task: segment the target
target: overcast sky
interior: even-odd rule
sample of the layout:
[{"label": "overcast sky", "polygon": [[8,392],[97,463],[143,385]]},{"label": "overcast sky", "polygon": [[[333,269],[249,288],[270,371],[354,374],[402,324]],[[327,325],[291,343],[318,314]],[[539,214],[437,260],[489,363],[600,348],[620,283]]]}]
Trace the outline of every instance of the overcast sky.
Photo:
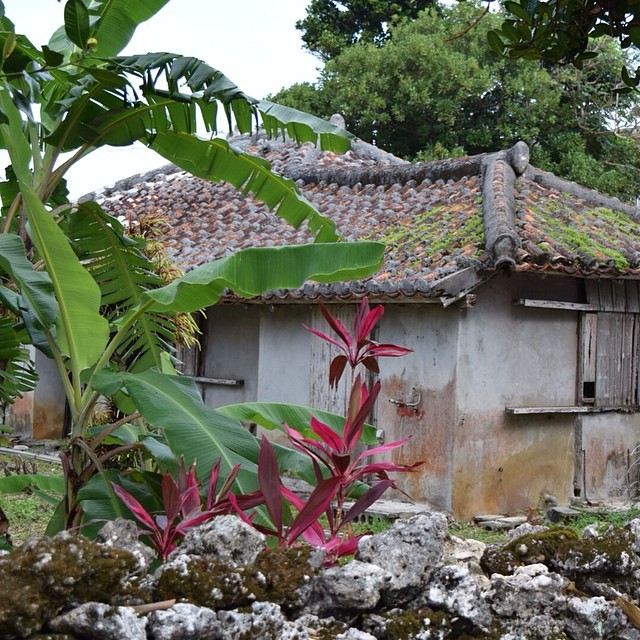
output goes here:
[{"label": "overcast sky", "polygon": [[[319,61],[303,49],[300,34],[295,28],[295,22],[304,17],[309,0],[172,0],[156,16],[139,27],[124,53],[141,53],[165,51],[198,57],[224,73],[248,95],[261,98],[295,82],[316,80]],[[67,174],[72,195],[77,196],[126,177],[166,163],[164,159],[140,146],[133,149],[106,149],[95,152]],[[63,23],[64,0],[4,0],[6,15],[15,23],[17,32],[26,34],[37,47],[45,44],[55,29]]]}]

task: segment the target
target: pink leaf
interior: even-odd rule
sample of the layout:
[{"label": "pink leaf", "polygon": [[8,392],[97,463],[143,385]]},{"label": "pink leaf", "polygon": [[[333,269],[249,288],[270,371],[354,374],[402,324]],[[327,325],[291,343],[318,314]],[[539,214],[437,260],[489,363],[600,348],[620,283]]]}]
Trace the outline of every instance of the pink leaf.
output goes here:
[{"label": "pink leaf", "polygon": [[290,545],[294,541],[320,517],[328,507],[335,495],[341,479],[337,477],[330,477],[319,482],[302,509],[297,515],[292,524],[287,534],[287,540]]},{"label": "pink leaf", "polygon": [[379,499],[386,490],[394,484],[392,480],[388,479],[379,482],[365,492],[353,505],[347,512],[343,518],[341,524],[342,526],[352,521],[361,515],[373,504]]},{"label": "pink leaf", "polygon": [[181,493],[180,498],[180,513],[185,516],[195,511],[201,511],[202,506],[199,491],[200,484],[197,479],[196,472],[196,467],[194,462],[186,476],[186,481],[184,489],[178,485]]},{"label": "pink leaf", "polygon": [[262,436],[258,461],[258,482],[264,498],[266,506],[272,521],[276,529],[279,540],[282,536],[283,524],[282,498],[280,477],[276,455],[274,450],[271,444],[265,436]]},{"label": "pink leaf", "polygon": [[340,320],[331,315],[331,314],[322,303],[319,303],[320,308],[322,313],[328,323],[342,341],[348,352],[353,342],[353,339],[344,325]]},{"label": "pink leaf", "polygon": [[360,439],[365,422],[371,411],[375,403],[381,388],[380,381],[376,381],[370,393],[367,393],[366,386],[362,386],[361,404],[349,427],[345,426],[344,440],[347,451],[352,451]]},{"label": "pink leaf", "polygon": [[361,477],[369,473],[392,472],[410,472],[424,463],[425,462],[418,462],[411,465],[399,465],[390,461],[385,461],[381,462],[366,465],[359,469],[357,474]]},{"label": "pink leaf", "polygon": [[342,539],[338,537],[332,538],[324,547],[327,552],[327,554],[334,558],[338,558],[347,555],[353,555],[357,550],[358,543],[364,534],[362,534],[346,539]]},{"label": "pink leaf", "polygon": [[345,355],[336,355],[330,364],[329,375],[330,388],[337,388],[339,382],[344,372],[348,360]]},{"label": "pink leaf", "polygon": [[327,425],[318,420],[312,415],[310,422],[311,429],[319,436],[324,443],[332,448],[336,452],[341,452],[343,443],[339,435]]},{"label": "pink leaf", "polygon": [[179,489],[177,484],[173,478],[168,472],[163,477],[161,487],[164,511],[170,521],[172,521],[178,516],[180,508]]},{"label": "pink leaf", "polygon": [[344,345],[333,338],[322,332],[315,329],[309,327],[303,324],[306,329],[315,335],[339,348],[340,350],[344,350]]},{"label": "pink leaf", "polygon": [[377,374],[380,372],[377,360],[375,357],[369,356],[359,358],[360,362],[365,368],[373,373]]},{"label": "pink leaf", "polygon": [[149,529],[154,532],[158,531],[158,527],[150,514],[140,503],[136,498],[124,489],[111,481],[111,484],[116,494],[133,514],[139,522],[145,525]]},{"label": "pink leaf", "polygon": [[236,498],[233,494],[229,494],[228,497],[230,503],[233,509],[241,520],[247,524],[253,526],[251,518],[246,516],[243,509],[240,506]]},{"label": "pink leaf", "polygon": [[413,352],[413,349],[408,348],[392,344],[381,344],[373,342],[366,347],[365,351],[367,355],[375,358],[382,357],[400,357],[412,352]]},{"label": "pink leaf", "polygon": [[395,449],[402,446],[409,440],[411,436],[410,436],[400,440],[396,441],[377,446],[367,450],[359,455],[357,459],[356,458],[356,463],[363,459],[363,458],[381,454]]},{"label": "pink leaf", "polygon": [[217,481],[218,470],[220,466],[220,461],[219,459],[215,466],[216,472],[216,478],[213,484],[213,490],[211,487],[211,482],[213,479],[213,469],[211,473],[212,477],[209,483],[209,494],[207,497],[207,508],[210,509],[213,505],[221,500],[223,496],[226,496],[231,490],[240,470],[240,465],[238,464],[234,465],[229,474],[224,480],[217,494],[215,492],[215,488]]},{"label": "pink leaf", "polygon": [[354,331],[358,342],[368,337],[375,326],[384,313],[384,308],[382,305],[378,305],[366,314],[357,326],[357,333]]}]

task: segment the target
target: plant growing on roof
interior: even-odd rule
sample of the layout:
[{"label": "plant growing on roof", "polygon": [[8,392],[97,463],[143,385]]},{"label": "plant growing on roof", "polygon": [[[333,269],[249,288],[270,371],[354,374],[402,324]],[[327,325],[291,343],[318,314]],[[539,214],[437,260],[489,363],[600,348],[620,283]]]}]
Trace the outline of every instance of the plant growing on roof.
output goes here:
[{"label": "plant growing on roof", "polygon": [[[254,485],[258,443],[236,421],[205,408],[194,385],[173,375],[170,344],[174,334],[171,316],[179,312],[188,313],[215,303],[226,288],[248,298],[275,288],[295,288],[310,278],[325,282],[362,277],[374,271],[382,258],[382,245],[338,243],[334,223],[314,210],[291,181],[274,174],[267,163],[233,148],[222,138],[203,139],[197,135],[197,122],[203,122],[207,133],[215,133],[218,107],[246,133],[256,119],[272,134],[284,131],[302,141],[314,141],[339,152],[350,145],[346,132],[306,114],[248,97],[220,72],[197,59],[165,53],[118,57],[138,26],[159,11],[168,0],[127,3],[108,0],[66,0],[63,23],[46,46],[38,48],[16,31],[0,0],[0,146],[10,155],[11,167],[0,189],[0,303],[14,315],[0,324],[12,327],[11,344],[29,343],[56,362],[71,415],[71,434],[64,456],[64,496],[49,531],[77,526],[83,521],[82,497],[101,492],[104,498],[99,516],[120,514],[121,506],[109,484],[99,473],[109,453],[100,455],[96,447],[110,438],[125,448],[142,447],[163,471],[174,467],[181,452],[190,465],[206,443],[209,455],[198,458],[198,477],[205,478],[220,457],[223,473],[229,473],[236,463],[244,464],[235,481],[240,492]],[[93,202],[69,203],[63,177],[73,165],[102,145],[126,146],[138,140],[190,173],[208,180],[224,180],[252,194],[294,226],[306,221],[318,241],[309,245],[248,250],[208,264],[165,285],[154,276],[152,265],[121,224]],[[0,386],[8,397],[33,387],[34,381],[23,350],[10,351]],[[125,417],[95,432],[89,428],[91,413],[101,395],[118,397]],[[35,477],[0,479],[0,491],[20,491],[26,484],[43,487],[48,481]],[[130,424],[141,417],[160,431],[142,435]]]}]

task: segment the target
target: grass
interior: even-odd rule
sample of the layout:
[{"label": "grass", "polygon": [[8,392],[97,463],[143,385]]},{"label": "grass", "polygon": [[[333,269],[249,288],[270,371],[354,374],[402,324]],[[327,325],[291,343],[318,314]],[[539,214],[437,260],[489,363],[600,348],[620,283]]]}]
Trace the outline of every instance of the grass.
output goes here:
[{"label": "grass", "polygon": [[[594,525],[599,533],[603,533],[609,526],[624,527],[629,521],[640,517],[640,507],[633,506],[627,509],[615,510],[602,508],[594,510],[590,509],[576,510],[580,511],[580,515],[563,523],[562,526],[573,529],[580,537],[587,526]],[[500,544],[508,541],[509,530],[489,530],[471,523],[456,523],[450,527],[450,534],[463,539],[473,539],[481,541],[487,544]],[[543,526],[552,527],[555,523],[541,522]]]},{"label": "grass", "polygon": [[[54,507],[37,496],[31,490],[26,489],[16,494],[0,494],[0,507],[4,512],[9,522],[8,531],[14,546],[21,544],[26,538],[34,535],[39,536],[43,535],[47,525],[54,511]],[[54,464],[43,461],[21,458],[15,455],[0,454],[0,477],[19,474],[36,473],[47,475],[62,475],[62,467],[58,464]],[[4,536],[0,536],[1,543]]]}]

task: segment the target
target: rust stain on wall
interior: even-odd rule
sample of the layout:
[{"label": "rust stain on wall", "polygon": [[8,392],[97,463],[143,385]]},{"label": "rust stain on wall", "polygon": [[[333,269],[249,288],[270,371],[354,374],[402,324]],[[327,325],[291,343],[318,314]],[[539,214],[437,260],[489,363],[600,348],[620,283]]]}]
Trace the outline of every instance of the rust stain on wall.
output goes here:
[{"label": "rust stain on wall", "polygon": [[453,432],[452,427],[453,405],[453,383],[439,389],[421,389],[421,404],[415,408],[395,405],[387,399],[403,399],[410,398],[416,381],[406,377],[392,376],[383,380],[381,399],[378,406],[378,426],[384,430],[386,443],[410,437],[408,443],[390,453],[393,462],[400,464],[411,464],[424,460],[424,464],[412,473],[396,475],[396,485],[416,502],[428,502],[440,508],[449,509],[451,498],[451,455]]},{"label": "rust stain on wall", "polygon": [[[586,497],[596,497],[605,492],[610,496],[624,496],[627,482],[628,457],[623,443],[606,438],[600,439],[595,438],[590,442],[585,454],[586,488]],[[597,486],[599,491],[594,490]]]},{"label": "rust stain on wall", "polygon": [[453,509],[457,516],[464,519],[483,512],[495,512],[508,514],[521,513],[529,507],[536,507],[544,495],[551,494],[563,502],[568,500],[573,470],[573,444],[570,419],[558,420],[549,426],[543,422],[535,425],[511,424],[505,415],[497,413],[468,416],[455,444],[455,467]]},{"label": "rust stain on wall", "polygon": [[45,405],[39,402],[34,412],[32,429],[33,433],[33,438],[40,439],[54,439],[61,438],[63,434],[64,424],[64,407],[60,408],[59,404],[49,403]]}]

